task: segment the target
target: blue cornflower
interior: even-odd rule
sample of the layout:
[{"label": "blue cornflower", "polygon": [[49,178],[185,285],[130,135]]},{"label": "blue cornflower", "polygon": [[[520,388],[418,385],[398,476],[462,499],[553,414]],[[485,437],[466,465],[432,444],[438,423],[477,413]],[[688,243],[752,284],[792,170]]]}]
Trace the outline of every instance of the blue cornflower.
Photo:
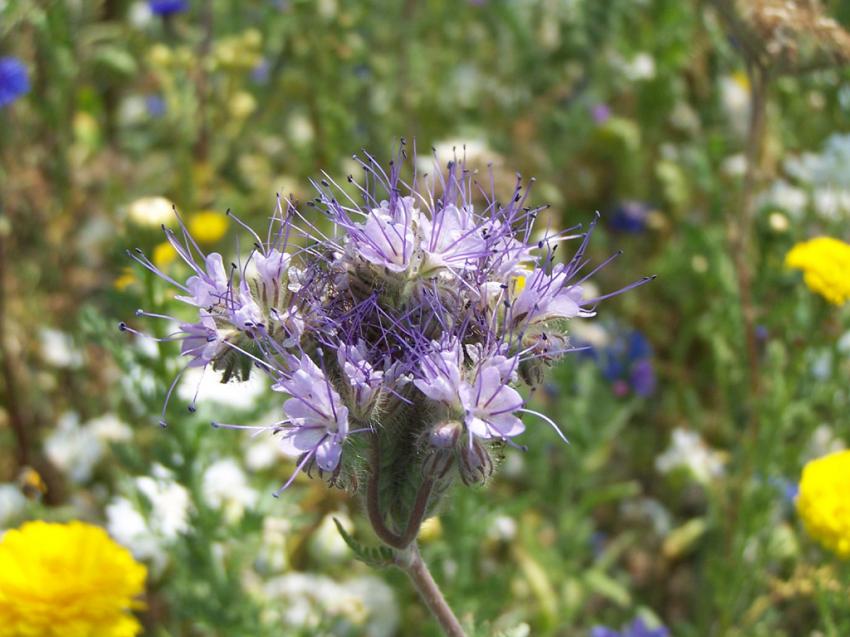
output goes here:
[{"label": "blue cornflower", "polygon": [[617,334],[612,341],[602,346],[588,346],[583,353],[583,357],[591,358],[599,367],[604,378],[611,383],[614,393],[619,396],[624,396],[632,392],[643,397],[648,397],[654,392],[656,385],[656,376],[652,360],[653,351],[648,339],[639,331],[633,330],[624,334]]},{"label": "blue cornflower", "polygon": [[629,234],[635,234],[645,231],[649,214],[653,211],[653,207],[646,203],[637,201],[622,201],[608,214],[608,224],[610,228],[616,231]]},{"label": "blue cornflower", "polygon": [[603,626],[597,626],[591,629],[590,633],[590,637],[669,637],[671,632],[665,627],[661,626],[657,628],[649,628],[642,618],[638,617],[629,625],[619,631]]},{"label": "blue cornflower", "polygon": [[4,57],[0,59],[0,108],[7,106],[29,91],[30,87],[26,66],[17,58],[13,57]]},{"label": "blue cornflower", "polygon": [[[491,445],[512,442],[525,430],[524,414],[535,414],[561,434],[553,420],[530,409],[516,388],[520,382],[540,383],[545,366],[573,349],[566,338],[566,321],[592,318],[600,301],[650,280],[646,277],[610,294],[588,295],[581,285],[611,259],[588,271],[587,246],[596,220],[586,232],[547,232],[532,240],[538,209],[527,205],[528,190],[518,180],[508,204],[499,203],[494,192],[483,191],[462,161],[453,161],[429,178],[413,173],[409,182],[401,176],[407,151],[403,143],[399,158],[385,170],[371,155],[354,156],[366,176],[362,183],[351,176],[345,190],[327,176],[314,184],[318,195],[306,204],[330,222],[330,231],[312,222],[293,202],[280,200],[264,238],[233,217],[250,234],[254,249],[246,259],[228,264],[219,253],[204,254],[181,221],[179,233],[166,228],[167,239],[192,273],[184,282],[170,277],[139,251],[130,256],[179,290],[176,299],[196,309],[197,322],[182,322],[166,340],[181,341],[187,367],[212,367],[223,372],[225,379],[244,379],[252,368],[270,377],[273,389],[287,394],[280,420],[255,429],[277,437],[284,452],[299,458],[296,473],[313,468],[356,490],[366,469],[361,464],[352,438],[381,437],[384,445],[420,464],[418,475],[433,473],[439,480],[455,474],[465,483],[484,480],[492,471]],[[554,263],[555,248],[572,240],[578,244],[567,263]],[[631,343],[631,351],[644,352],[641,343]],[[140,317],[171,318],[139,312]],[[215,423],[220,428],[245,428]]]},{"label": "blue cornflower", "polygon": [[162,16],[169,16],[187,11],[189,7],[189,0],[148,0],[148,5],[152,13]]},{"label": "blue cornflower", "polygon": [[145,106],[149,116],[153,118],[159,118],[165,115],[167,108],[167,104],[165,100],[161,95],[155,94],[150,94],[145,97]]}]

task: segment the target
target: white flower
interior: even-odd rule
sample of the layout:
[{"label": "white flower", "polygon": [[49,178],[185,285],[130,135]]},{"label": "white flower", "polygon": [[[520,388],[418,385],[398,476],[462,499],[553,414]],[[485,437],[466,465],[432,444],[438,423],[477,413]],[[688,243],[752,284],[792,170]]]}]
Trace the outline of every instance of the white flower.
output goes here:
[{"label": "white flower", "polygon": [[518,526],[515,519],[507,515],[497,515],[491,522],[488,527],[487,534],[491,539],[503,542],[510,542],[516,537]]},{"label": "white flower", "polygon": [[91,477],[94,468],[103,455],[104,446],[92,430],[80,426],[78,414],[71,412],[67,412],[60,419],[56,427],[45,441],[44,448],[47,455],[54,465],[67,475],[72,482],[79,484],[87,482]]},{"label": "white flower", "polygon": [[269,469],[279,461],[287,457],[280,447],[279,441],[263,436],[251,437],[245,448],[244,455],[244,460],[246,468],[253,472],[257,472]]},{"label": "white flower", "polygon": [[666,474],[680,468],[687,470],[696,481],[702,484],[708,484],[711,480],[722,476],[724,472],[725,459],[723,454],[712,449],[706,444],[697,432],[681,428],[677,428],[672,432],[671,443],[667,450],[656,458],[655,465],[657,470],[662,474]]},{"label": "white flower", "polygon": [[94,468],[102,458],[110,442],[127,441],[132,438],[132,430],[113,414],[105,414],[80,426],[77,413],[69,412],[61,417],[56,427],[44,443],[45,451],[52,462],[68,476],[72,482],[79,484],[87,482],[91,477]]},{"label": "white flower", "polygon": [[621,69],[628,80],[633,81],[649,80],[654,78],[656,70],[654,58],[648,53],[644,52],[640,52],[631,59],[622,64]]},{"label": "white flower", "polygon": [[140,1],[136,1],[131,4],[128,11],[127,16],[128,23],[136,29],[143,29],[150,25],[153,21],[154,16],[151,10],[148,2]]},{"label": "white flower", "polygon": [[243,382],[221,383],[221,374],[210,369],[205,371],[201,368],[191,368],[186,371],[177,391],[178,398],[188,403],[192,401],[196,394],[199,403],[215,403],[219,405],[225,405],[229,408],[247,410],[256,405],[259,397],[267,389],[268,383],[267,377],[261,373],[253,373],[247,381]]},{"label": "white flower", "polygon": [[394,591],[383,579],[372,575],[368,575],[349,580],[343,584],[345,591],[359,599],[365,608],[367,618],[364,627],[364,637],[391,637],[396,635],[400,621],[400,612]]},{"label": "white flower", "polygon": [[143,476],[136,478],[135,482],[138,489],[148,500],[152,507],[150,519],[151,526],[154,531],[169,540],[175,540],[178,534],[185,533],[188,529],[188,519],[191,502],[190,495],[186,488],[172,480],[168,471],[159,465],[155,465],[152,472],[158,477]]},{"label": "white flower", "polygon": [[139,225],[157,228],[164,224],[174,220],[174,204],[169,200],[164,197],[158,196],[141,198],[134,201],[127,207],[127,215],[130,220]]},{"label": "white flower", "polygon": [[83,426],[87,429],[101,442],[129,442],[132,438],[132,430],[129,425],[120,420],[115,414],[107,413],[89,421]]},{"label": "white flower", "polygon": [[[268,580],[263,589],[267,597],[278,602],[273,605],[285,625],[293,629],[315,629],[344,622],[360,628],[356,634],[366,637],[390,637],[397,632],[400,619],[400,612],[392,589],[382,580],[374,576],[365,576],[338,583],[328,577],[304,573],[288,573],[288,574]],[[344,623],[340,627],[344,630]]]},{"label": "white flower", "polygon": [[255,562],[258,571],[264,573],[278,573],[283,571],[289,566],[287,545],[293,526],[290,517],[276,517],[268,516],[263,518],[262,539],[260,549]]},{"label": "white flower", "polygon": [[815,429],[804,452],[803,457],[809,460],[827,455],[836,452],[844,450],[846,446],[844,442],[829,425],[823,424]]},{"label": "white flower", "polygon": [[776,179],[767,190],[758,197],[759,203],[761,206],[770,205],[778,207],[793,217],[797,217],[802,214],[805,210],[808,200],[806,193],[801,189],[793,186],[783,179]]},{"label": "white flower", "polygon": [[750,97],[749,82],[745,73],[740,72],[720,79],[721,102],[733,130],[737,135],[744,135],[749,124]]},{"label": "white flower", "polygon": [[42,328],[39,332],[39,337],[42,356],[45,362],[52,366],[62,368],[73,368],[80,367],[83,362],[82,352],[75,346],[71,337],[66,333],[50,328]]},{"label": "white flower", "polygon": [[202,492],[205,500],[211,508],[222,510],[226,520],[232,523],[238,521],[244,513],[245,509],[253,507],[257,500],[257,492],[249,486],[245,474],[233,458],[226,458],[217,461],[208,467],[203,475],[202,484]]},{"label": "white flower", "polygon": [[23,512],[26,506],[27,500],[18,486],[12,483],[4,483],[0,485],[0,529],[4,529],[11,523],[15,522],[17,517]]},{"label": "white flower", "polygon": [[310,554],[320,562],[326,564],[339,563],[350,557],[351,552],[335,525],[334,519],[338,520],[344,529],[349,533],[353,533],[355,527],[349,516],[343,512],[334,512],[326,515],[313,535],[310,540]]},{"label": "white flower", "polygon": [[838,219],[850,211],[850,191],[826,186],[818,188],[814,193],[814,210],[821,216],[828,219]]},{"label": "white flower", "polygon": [[129,549],[137,559],[150,562],[155,573],[161,573],[168,562],[168,556],[161,538],[157,537],[148,525],[144,517],[131,501],[123,497],[117,497],[106,506],[107,529],[111,536],[118,542]]},{"label": "white flower", "polygon": [[747,167],[747,160],[744,154],[739,153],[728,156],[724,159],[721,165],[721,171],[726,175],[730,177],[741,177],[745,174]]}]

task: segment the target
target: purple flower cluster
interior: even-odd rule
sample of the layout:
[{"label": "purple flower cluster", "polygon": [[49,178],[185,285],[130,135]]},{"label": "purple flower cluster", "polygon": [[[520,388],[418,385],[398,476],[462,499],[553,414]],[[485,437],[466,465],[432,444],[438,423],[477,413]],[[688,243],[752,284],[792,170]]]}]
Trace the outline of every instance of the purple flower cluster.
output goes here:
[{"label": "purple flower cluster", "polygon": [[[227,266],[219,253],[204,254],[181,222],[178,232],[165,229],[168,240],[192,272],[184,283],[168,276],[139,251],[130,255],[180,290],[179,300],[198,309],[197,321],[181,324],[170,340],[181,340],[188,367],[212,367],[223,372],[223,380],[244,379],[253,368],[271,377],[274,390],[287,394],[280,420],[262,428],[279,437],[284,451],[299,458],[298,470],[316,468],[337,483],[357,488],[365,446],[391,450],[401,467],[420,466],[448,477],[454,465],[465,482],[482,480],[492,469],[488,447],[508,442],[525,430],[522,414],[535,414],[557,429],[553,421],[528,409],[516,386],[540,381],[545,366],[573,349],[564,330],[569,319],[593,317],[599,301],[648,281],[647,277],[610,294],[588,298],[581,284],[603,267],[589,269],[586,251],[593,224],[588,231],[536,232],[533,224],[542,209],[526,206],[529,192],[518,178],[513,195],[505,205],[480,184],[461,159],[428,176],[415,172],[403,178],[407,148],[403,142],[398,158],[385,170],[370,154],[355,158],[365,175],[340,186],[328,176],[314,184],[318,195],[305,205],[321,214],[305,215],[294,202],[280,199],[265,238],[244,226],[254,241],[250,254]],[[565,263],[554,263],[557,246],[572,241],[578,245]]]}]

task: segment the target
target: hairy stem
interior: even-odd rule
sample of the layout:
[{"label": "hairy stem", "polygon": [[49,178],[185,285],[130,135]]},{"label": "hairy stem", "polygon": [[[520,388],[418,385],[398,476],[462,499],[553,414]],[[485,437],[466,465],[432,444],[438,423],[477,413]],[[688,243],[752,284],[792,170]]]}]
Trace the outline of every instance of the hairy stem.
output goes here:
[{"label": "hairy stem", "polygon": [[416,497],[404,530],[400,536],[387,526],[380,508],[380,441],[377,433],[373,437],[371,471],[367,487],[366,504],[368,518],[377,536],[386,544],[395,549],[404,550],[414,541],[425,518],[433,486],[433,480],[425,478],[417,491]]},{"label": "hairy stem", "polygon": [[465,633],[459,621],[450,607],[430,572],[421,557],[416,543],[412,542],[403,553],[399,553],[396,564],[400,569],[406,572],[422,600],[427,606],[447,637],[465,637]]},{"label": "hairy stem", "polygon": [[372,438],[372,447],[371,470],[367,486],[366,503],[367,515],[375,533],[384,543],[394,548],[405,548],[401,543],[401,538],[387,527],[382,512],[380,511],[379,494],[380,470],[380,440],[378,434],[374,434]]}]

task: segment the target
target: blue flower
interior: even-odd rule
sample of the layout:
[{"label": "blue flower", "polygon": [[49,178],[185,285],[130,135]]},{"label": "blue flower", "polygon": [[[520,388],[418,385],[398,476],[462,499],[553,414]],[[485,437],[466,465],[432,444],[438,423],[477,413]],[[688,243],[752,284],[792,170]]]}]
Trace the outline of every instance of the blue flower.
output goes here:
[{"label": "blue flower", "polygon": [[583,351],[583,356],[592,359],[600,369],[604,378],[611,383],[614,391],[619,396],[624,396],[631,392],[643,397],[648,397],[654,392],[656,385],[656,378],[652,360],[653,352],[650,343],[642,333],[633,329],[630,333],[616,335],[611,342],[604,346],[593,346]]},{"label": "blue flower", "polygon": [[623,233],[634,234],[640,233],[645,230],[648,217],[653,208],[647,203],[636,201],[622,201],[611,212],[608,218],[608,224],[612,230]]},{"label": "blue flower", "polygon": [[189,7],[189,3],[188,0],[148,0],[148,4],[150,9],[154,14],[162,16],[168,16],[187,11]]},{"label": "blue flower", "polygon": [[264,58],[251,70],[250,75],[251,79],[255,84],[264,85],[268,83],[271,74],[272,66],[269,60]]},{"label": "blue flower", "polygon": [[0,108],[7,106],[26,93],[30,91],[30,86],[26,67],[18,58],[12,57],[4,57],[0,59]]},{"label": "blue flower", "polygon": [[629,625],[619,631],[603,626],[597,626],[591,629],[590,633],[590,637],[671,637],[668,629],[662,626],[655,628],[649,628],[643,620],[638,617]]},{"label": "blue flower", "polygon": [[153,118],[159,118],[165,115],[167,108],[166,100],[160,95],[155,94],[151,94],[145,97],[145,104],[148,114]]}]

